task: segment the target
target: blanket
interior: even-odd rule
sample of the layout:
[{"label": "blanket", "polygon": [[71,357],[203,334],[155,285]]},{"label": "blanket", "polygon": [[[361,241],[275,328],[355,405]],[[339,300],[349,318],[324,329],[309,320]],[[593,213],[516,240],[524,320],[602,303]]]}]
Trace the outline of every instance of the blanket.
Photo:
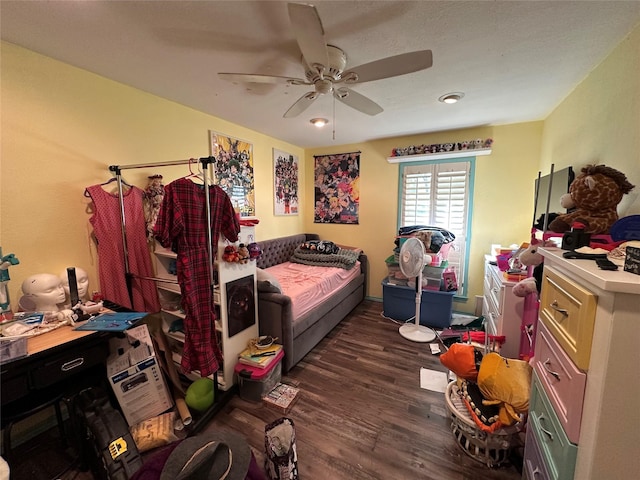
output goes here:
[{"label": "blanket", "polygon": [[292,263],[296,263],[308,265],[334,267],[342,268],[348,270],[354,267],[359,256],[359,252],[353,250],[338,248],[336,253],[320,253],[316,250],[307,249],[302,246],[297,246],[290,260]]}]

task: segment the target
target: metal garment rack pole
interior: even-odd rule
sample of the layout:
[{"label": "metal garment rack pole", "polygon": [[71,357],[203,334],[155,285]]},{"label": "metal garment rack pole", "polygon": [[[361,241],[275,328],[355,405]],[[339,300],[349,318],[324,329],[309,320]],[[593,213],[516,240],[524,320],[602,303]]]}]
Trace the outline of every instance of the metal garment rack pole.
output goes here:
[{"label": "metal garment rack pole", "polygon": [[[126,235],[126,224],[121,170],[170,166],[193,164],[194,158],[182,160],[124,165],[110,165],[108,169],[115,174],[118,187],[118,196],[120,204],[120,214],[125,267],[125,278],[131,303],[133,307],[132,283],[132,275],[129,269],[128,250]],[[213,156],[199,158],[197,161],[202,164],[206,208],[208,249],[210,282],[210,293],[213,297],[214,289],[214,267],[213,244],[211,225],[211,211],[209,185],[209,165],[216,160]],[[219,388],[216,375],[214,373],[214,399],[222,397],[221,401],[217,401],[196,420],[190,429],[190,433],[194,434],[201,430],[215,414],[221,410],[233,393],[232,389],[228,390],[228,395],[219,396]],[[164,279],[145,277],[137,277],[141,279],[167,282]]]}]

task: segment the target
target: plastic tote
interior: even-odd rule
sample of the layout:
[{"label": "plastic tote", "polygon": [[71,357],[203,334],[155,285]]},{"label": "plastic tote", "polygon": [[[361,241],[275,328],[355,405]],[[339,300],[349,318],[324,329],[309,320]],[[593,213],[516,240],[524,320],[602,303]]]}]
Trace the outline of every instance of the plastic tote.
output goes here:
[{"label": "plastic tote", "polygon": [[297,464],[297,458],[295,438],[295,430],[293,421],[287,417],[283,417],[265,426],[265,448],[266,452],[265,463],[265,470],[270,480],[299,480]]}]

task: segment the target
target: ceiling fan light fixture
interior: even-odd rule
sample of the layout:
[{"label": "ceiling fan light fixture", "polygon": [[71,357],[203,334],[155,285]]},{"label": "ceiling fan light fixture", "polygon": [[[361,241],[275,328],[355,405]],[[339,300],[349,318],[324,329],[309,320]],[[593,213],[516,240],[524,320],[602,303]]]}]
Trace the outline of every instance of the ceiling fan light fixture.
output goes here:
[{"label": "ceiling fan light fixture", "polygon": [[464,97],[464,93],[460,92],[452,92],[441,96],[438,100],[443,103],[452,104],[456,103]]},{"label": "ceiling fan light fixture", "polygon": [[[316,8],[312,5],[300,3],[288,3],[289,20],[301,54],[301,59],[306,79],[263,74],[219,73],[221,78],[234,82],[298,85],[308,85],[314,89],[299,97],[284,114],[283,118],[292,118],[299,115],[321,96],[332,95],[334,100],[339,101],[347,106],[367,115],[374,116],[383,112],[383,108],[368,97],[343,86],[338,88],[339,84],[347,85],[360,84],[409,74],[430,68],[433,64],[432,54],[431,50],[408,52],[383,58],[345,70],[347,66],[347,54],[341,49],[326,42],[324,28]],[[328,119],[321,124],[313,120],[311,122],[318,127],[326,126]]]},{"label": "ceiling fan light fixture", "polygon": [[310,120],[310,124],[311,123],[318,128],[322,128],[323,127],[329,123],[328,119],[322,118],[313,118]]}]

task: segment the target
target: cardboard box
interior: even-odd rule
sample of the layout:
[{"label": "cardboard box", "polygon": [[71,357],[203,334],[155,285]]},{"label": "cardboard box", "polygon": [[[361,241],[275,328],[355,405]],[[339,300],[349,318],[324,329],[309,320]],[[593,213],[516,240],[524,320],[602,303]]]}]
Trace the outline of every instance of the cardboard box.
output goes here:
[{"label": "cardboard box", "polygon": [[173,400],[169,392],[154,350],[152,341],[146,325],[141,325],[125,331],[125,338],[110,338],[110,354],[107,360],[107,374],[109,382],[118,401],[125,417],[130,426],[147,419],[161,414],[173,406]]},{"label": "cardboard box", "polygon": [[[423,290],[421,297],[420,318],[420,324],[431,327],[440,328],[445,328],[450,326],[453,312],[453,296],[457,293],[454,291],[449,292],[443,291],[427,290]],[[398,321],[402,322],[415,316],[416,308],[416,295],[415,288],[403,286],[390,285],[385,278],[382,283],[383,289],[383,305],[384,315]]]}]

